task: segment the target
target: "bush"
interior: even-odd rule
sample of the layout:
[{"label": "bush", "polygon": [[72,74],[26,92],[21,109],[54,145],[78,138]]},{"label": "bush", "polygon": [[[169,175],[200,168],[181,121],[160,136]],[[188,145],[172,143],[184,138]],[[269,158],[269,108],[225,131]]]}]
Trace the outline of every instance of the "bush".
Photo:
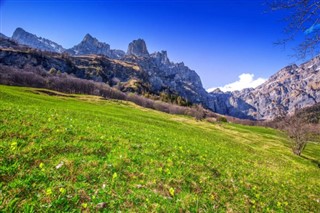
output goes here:
[{"label": "bush", "polygon": [[225,123],[229,121],[224,117],[218,117],[217,120],[218,122],[222,122]]},{"label": "bush", "polygon": [[205,118],[206,116],[206,111],[208,111],[204,109],[201,105],[197,104],[198,105],[194,105],[190,108],[189,109],[187,112],[187,114],[191,116],[196,118],[196,120],[201,120]]}]

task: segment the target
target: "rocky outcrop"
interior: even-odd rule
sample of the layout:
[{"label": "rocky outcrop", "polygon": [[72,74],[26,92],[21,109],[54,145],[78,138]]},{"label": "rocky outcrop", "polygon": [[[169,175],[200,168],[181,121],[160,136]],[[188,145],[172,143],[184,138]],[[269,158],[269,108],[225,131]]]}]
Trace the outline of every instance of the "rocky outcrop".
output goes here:
[{"label": "rocky outcrop", "polygon": [[69,54],[78,56],[79,55],[91,55],[89,54],[101,55],[108,56],[106,57],[117,59],[122,57],[126,54],[122,51],[120,50],[112,50],[110,49],[110,45],[103,42],[99,42],[98,39],[94,38],[90,34],[86,34],[82,41],[77,45],[72,48],[67,50],[66,52],[70,53]]},{"label": "rocky outcrop", "polygon": [[127,54],[128,55],[132,55],[140,57],[148,57],[149,55],[145,41],[142,39],[138,39],[131,42],[128,47]]},{"label": "rocky outcrop", "polygon": [[157,93],[164,92],[177,94],[192,103],[196,103],[201,104],[206,107],[209,107],[208,102],[208,96],[202,85],[200,78],[195,71],[190,69],[182,63],[174,63],[170,61],[167,55],[167,51],[156,52],[149,55],[146,44],[143,40],[139,39],[134,41],[129,44],[127,56],[124,59],[125,61],[138,64],[148,75],[148,79],[152,92]]},{"label": "rocky outcrop", "polygon": [[[244,90],[226,93],[214,91],[210,94],[211,98],[210,99],[214,104],[214,106],[220,105],[214,108],[214,110],[220,113],[240,117],[243,115],[259,120],[269,120],[287,114],[292,114],[298,110],[315,104],[320,102],[320,56],[319,56],[299,66],[293,64],[282,69],[268,79],[265,83],[254,89],[244,89]],[[234,113],[229,112],[233,109],[237,109],[238,112]]]},{"label": "rocky outcrop", "polygon": [[172,61],[171,63],[167,55],[167,51],[162,51],[160,52],[156,52],[150,55],[153,59],[154,58],[156,65],[161,66],[166,66],[173,65]]},{"label": "rocky outcrop", "polygon": [[296,110],[313,105],[320,102],[320,58],[319,56],[299,66],[295,65],[291,65],[284,68],[269,78],[269,80],[255,89],[250,91],[243,91],[233,94],[247,103],[256,108],[256,114],[252,115],[258,119],[271,119],[282,114],[293,114]]},{"label": "rocky outcrop", "polygon": [[45,51],[61,53],[65,50],[62,46],[54,42],[47,39],[41,37],[37,37],[36,35],[26,32],[25,30],[21,28],[17,28],[14,32],[11,38],[20,44],[26,45],[33,48]]},{"label": "rocky outcrop", "polygon": [[215,90],[209,94],[209,108],[215,112],[222,114],[244,119],[255,119],[254,115],[256,111],[256,109],[252,106],[241,99],[235,96],[234,95],[233,93],[229,92],[225,92],[225,93],[218,89]]},{"label": "rocky outcrop", "polygon": [[16,42],[10,39],[2,37],[0,37],[0,48],[10,48],[14,49],[18,48],[22,48],[23,47]]},{"label": "rocky outcrop", "polygon": [[67,50],[67,52],[73,55],[87,55],[91,54],[106,55],[110,55],[110,45],[102,42],[100,42],[95,38],[90,35],[91,34],[86,34],[82,41],[77,45],[72,48]]},{"label": "rocky outcrop", "polygon": [[115,49],[111,49],[110,52],[110,56],[109,56],[110,58],[119,59],[123,58],[125,56],[125,52],[121,50]]}]

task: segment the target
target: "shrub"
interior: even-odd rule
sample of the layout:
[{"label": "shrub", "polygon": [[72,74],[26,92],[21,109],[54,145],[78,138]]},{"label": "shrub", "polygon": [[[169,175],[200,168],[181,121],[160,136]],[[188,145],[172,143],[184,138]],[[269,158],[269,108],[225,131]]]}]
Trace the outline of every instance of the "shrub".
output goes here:
[{"label": "shrub", "polygon": [[219,122],[224,122],[225,123],[229,121],[225,118],[227,117],[218,117],[217,120]]}]

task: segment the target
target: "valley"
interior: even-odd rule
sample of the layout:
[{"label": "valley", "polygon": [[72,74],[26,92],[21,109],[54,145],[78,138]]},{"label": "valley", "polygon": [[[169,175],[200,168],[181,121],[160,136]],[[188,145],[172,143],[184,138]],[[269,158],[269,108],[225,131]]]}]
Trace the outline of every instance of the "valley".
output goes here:
[{"label": "valley", "polygon": [[151,213],[155,212],[204,213],[208,212],[319,213],[320,207],[320,0],[263,0],[195,1],[117,0],[12,1],[0,0],[0,212],[23,212],[27,213],[46,212],[140,212]]},{"label": "valley", "polygon": [[[149,53],[146,42],[142,39],[134,40],[128,44],[127,52],[115,49],[111,49],[109,44],[100,41],[87,33],[81,42],[70,49],[66,49],[54,42],[35,35],[18,27],[11,38],[0,36],[0,65],[11,66],[21,69],[35,67],[48,71],[53,68],[60,72],[74,75],[79,78],[105,83],[124,92],[133,92],[142,95],[148,94],[157,95],[164,94],[177,96],[192,104],[199,104],[207,109],[220,114],[243,119],[260,120],[271,120],[283,114],[292,115],[296,111],[320,102],[320,66],[319,55],[300,65],[293,64],[285,67],[274,74],[264,83],[256,88],[248,88],[240,91],[222,92],[218,89],[209,93],[204,89],[200,78],[197,73],[182,62],[178,63],[172,62],[169,58],[166,50]],[[137,86],[132,86],[132,82],[137,82]]]}]

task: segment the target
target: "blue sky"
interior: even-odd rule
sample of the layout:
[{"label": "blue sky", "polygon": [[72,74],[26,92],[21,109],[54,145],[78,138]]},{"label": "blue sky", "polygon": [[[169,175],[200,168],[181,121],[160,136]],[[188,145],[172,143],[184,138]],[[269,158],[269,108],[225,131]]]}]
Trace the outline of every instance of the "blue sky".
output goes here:
[{"label": "blue sky", "polygon": [[285,49],[273,44],[277,40],[283,38],[283,31],[284,23],[280,21],[284,14],[278,13],[266,13],[267,8],[263,4],[264,0],[231,0],[227,1],[219,0],[172,0],[126,0],[122,1],[108,0],[77,1],[71,0],[1,0],[0,29],[1,33],[11,36],[16,27],[20,27],[39,36],[47,38],[69,48],[80,42],[87,32],[100,40],[110,44],[111,48],[127,50],[127,46],[133,39],[142,38],[146,41],[149,52],[167,50],[169,58],[175,62],[183,62],[198,73],[206,89],[225,85],[237,81],[240,75],[247,73],[255,79],[259,78],[266,79],[283,67],[297,61],[288,55],[293,54],[292,49],[296,43],[291,43]]}]

